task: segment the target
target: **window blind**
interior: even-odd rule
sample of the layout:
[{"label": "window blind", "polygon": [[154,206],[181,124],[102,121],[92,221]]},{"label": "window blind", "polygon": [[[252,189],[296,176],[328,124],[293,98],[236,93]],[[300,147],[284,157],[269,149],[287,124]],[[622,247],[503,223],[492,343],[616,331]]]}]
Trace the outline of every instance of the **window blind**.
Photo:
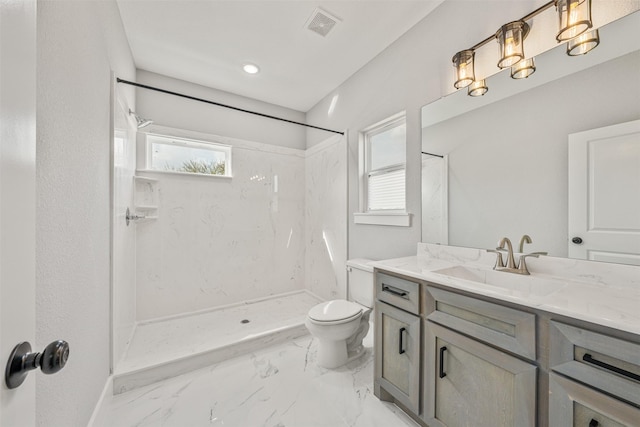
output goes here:
[{"label": "window blind", "polygon": [[386,171],[375,171],[370,173],[368,177],[368,205],[369,211],[386,210],[405,210],[405,168]]}]

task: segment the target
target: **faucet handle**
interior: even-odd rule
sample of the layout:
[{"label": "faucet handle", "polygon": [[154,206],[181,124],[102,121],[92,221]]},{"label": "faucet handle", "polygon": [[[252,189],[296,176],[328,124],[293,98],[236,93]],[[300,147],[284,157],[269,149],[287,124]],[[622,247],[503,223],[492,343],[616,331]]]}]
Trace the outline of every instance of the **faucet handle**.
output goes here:
[{"label": "faucet handle", "polygon": [[496,263],[494,267],[494,271],[497,268],[503,268],[504,266],[504,262],[502,256],[502,251],[504,251],[504,250],[500,248],[495,248],[497,249],[487,249],[486,252],[491,253],[496,253],[497,255],[496,259]]},{"label": "faucet handle", "polygon": [[524,254],[519,257],[517,270],[518,269],[519,274],[529,275],[530,273],[528,270],[526,263],[526,258],[529,257],[533,257],[537,258],[541,255],[547,255],[547,253],[545,252],[532,252],[534,253]]}]

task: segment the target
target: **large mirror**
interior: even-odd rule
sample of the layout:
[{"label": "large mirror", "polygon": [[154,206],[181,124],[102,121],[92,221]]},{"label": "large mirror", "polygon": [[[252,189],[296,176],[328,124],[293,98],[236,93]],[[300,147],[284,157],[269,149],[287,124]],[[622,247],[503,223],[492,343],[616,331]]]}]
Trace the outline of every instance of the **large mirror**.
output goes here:
[{"label": "large mirror", "polygon": [[[536,57],[537,70],[530,78],[521,80],[511,80],[508,69],[487,79],[489,90],[485,96],[477,98],[467,96],[467,89],[462,89],[422,108],[422,152],[436,155],[423,154],[423,197],[422,242],[490,249],[503,236],[509,237],[517,247],[519,237],[527,233],[534,240],[524,251],[544,251],[553,256],[569,257],[571,241],[568,213],[569,186],[568,181],[569,135],[640,119],[640,12],[635,12],[600,28],[601,43],[596,49],[580,57],[567,57],[565,44]],[[627,192],[640,200],[640,171],[629,177]],[[634,233],[640,235],[640,216],[629,220],[638,226]],[[637,251],[629,263],[636,264],[640,257],[640,244]],[[611,211],[617,209],[615,196],[610,199]],[[630,168],[640,170],[640,156],[637,165]],[[600,260],[616,262],[603,256]]]}]

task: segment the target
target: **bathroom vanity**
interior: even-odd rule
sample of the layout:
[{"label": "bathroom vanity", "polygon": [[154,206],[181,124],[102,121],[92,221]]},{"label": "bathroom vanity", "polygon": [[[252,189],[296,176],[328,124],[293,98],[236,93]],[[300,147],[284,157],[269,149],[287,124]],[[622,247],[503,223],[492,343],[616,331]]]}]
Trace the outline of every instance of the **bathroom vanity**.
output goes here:
[{"label": "bathroom vanity", "polygon": [[418,256],[377,262],[375,266],[375,395],[382,400],[394,402],[421,424],[429,426],[640,426],[640,268],[545,257],[530,261],[531,276],[493,271],[495,256],[480,250],[419,244]]}]

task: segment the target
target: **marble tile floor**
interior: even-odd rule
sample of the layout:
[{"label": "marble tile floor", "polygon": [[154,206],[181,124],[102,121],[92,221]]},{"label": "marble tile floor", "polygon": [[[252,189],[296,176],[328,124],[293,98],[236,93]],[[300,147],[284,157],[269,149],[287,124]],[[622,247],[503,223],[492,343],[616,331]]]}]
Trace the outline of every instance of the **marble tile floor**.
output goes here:
[{"label": "marble tile floor", "polygon": [[306,290],[257,301],[199,313],[143,323],[137,326],[124,358],[117,365],[114,376],[114,392],[119,393],[222,361],[272,344],[287,341],[308,334],[304,322],[309,309],[321,301]]},{"label": "marble tile floor", "polygon": [[288,427],[394,427],[414,426],[418,425],[394,405],[378,400],[373,394],[373,358],[372,351],[372,327],[365,341],[366,352],[361,358],[335,370],[327,370],[316,365],[317,342],[309,336],[299,338],[256,351],[177,377],[107,398],[98,414],[93,427],[165,426]]}]

